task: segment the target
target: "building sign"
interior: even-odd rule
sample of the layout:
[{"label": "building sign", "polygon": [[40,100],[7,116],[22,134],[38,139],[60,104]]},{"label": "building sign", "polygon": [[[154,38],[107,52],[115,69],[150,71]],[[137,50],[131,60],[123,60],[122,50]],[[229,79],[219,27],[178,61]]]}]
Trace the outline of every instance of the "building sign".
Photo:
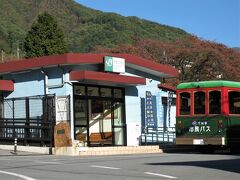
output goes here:
[{"label": "building sign", "polygon": [[210,126],[209,126],[207,121],[193,121],[192,124],[193,125],[189,127],[189,132],[192,133],[198,133],[211,132],[211,130]]},{"label": "building sign", "polygon": [[104,58],[104,71],[111,72],[124,73],[125,71],[125,59],[121,58],[106,56]]},{"label": "building sign", "polygon": [[151,93],[150,91],[146,91],[146,121],[145,125],[148,127],[155,127],[154,114],[153,102],[153,98]]},{"label": "building sign", "polygon": [[70,120],[69,113],[70,115],[69,108],[69,97],[67,96],[62,96],[60,97],[56,97],[56,120],[57,122],[68,121]]}]

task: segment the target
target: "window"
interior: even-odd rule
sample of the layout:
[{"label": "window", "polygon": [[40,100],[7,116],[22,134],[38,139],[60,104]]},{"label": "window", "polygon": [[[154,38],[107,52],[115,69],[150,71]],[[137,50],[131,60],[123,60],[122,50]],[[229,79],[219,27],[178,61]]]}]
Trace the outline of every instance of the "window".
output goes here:
[{"label": "window", "polygon": [[209,92],[209,114],[221,114],[221,92],[219,91],[213,91]]},{"label": "window", "polygon": [[112,95],[112,93],[111,88],[100,88],[100,92],[102,97],[111,97]]},{"label": "window", "polygon": [[198,91],[200,92],[195,92],[194,95],[194,114],[205,114],[205,92]]},{"label": "window", "polygon": [[85,95],[85,86],[74,86],[74,94],[77,95]]},{"label": "window", "polygon": [[180,93],[180,115],[190,115],[190,108],[191,104],[190,97],[190,93],[186,92],[182,92],[184,93]]},{"label": "window", "polygon": [[122,98],[123,97],[123,93],[122,89],[114,89],[114,97],[117,98]]},{"label": "window", "polygon": [[229,113],[232,114],[240,114],[240,92],[236,91],[231,91],[228,93],[229,99]]},{"label": "window", "polygon": [[91,87],[87,87],[87,95],[90,96],[99,96],[99,88],[97,87],[93,87],[89,86]]},{"label": "window", "polygon": [[[168,105],[168,97],[162,97],[162,104],[164,105]],[[172,98],[171,106],[176,106],[176,98]]]},{"label": "window", "polygon": [[85,100],[77,99],[76,98],[74,102],[75,114],[75,125],[87,125],[87,101]]}]

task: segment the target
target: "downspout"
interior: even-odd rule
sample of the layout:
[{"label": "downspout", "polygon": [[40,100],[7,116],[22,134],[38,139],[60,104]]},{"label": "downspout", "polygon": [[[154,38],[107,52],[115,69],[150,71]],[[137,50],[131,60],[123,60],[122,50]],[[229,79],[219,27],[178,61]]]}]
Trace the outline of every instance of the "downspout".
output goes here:
[{"label": "downspout", "polygon": [[41,71],[41,72],[44,76],[44,95],[47,95],[48,93],[48,76],[46,72],[43,68],[42,66]]}]

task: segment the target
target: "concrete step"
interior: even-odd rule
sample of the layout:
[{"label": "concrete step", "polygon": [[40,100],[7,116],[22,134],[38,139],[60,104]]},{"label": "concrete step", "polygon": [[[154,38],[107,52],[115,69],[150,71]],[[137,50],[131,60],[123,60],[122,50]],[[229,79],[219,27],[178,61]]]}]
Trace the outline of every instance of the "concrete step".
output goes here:
[{"label": "concrete step", "polygon": [[112,155],[131,154],[158,153],[162,153],[162,150],[158,148],[160,147],[158,146],[121,146],[116,147],[73,147],[67,147],[55,148],[55,154],[57,155],[61,155],[80,156],[89,156],[108,155]]}]

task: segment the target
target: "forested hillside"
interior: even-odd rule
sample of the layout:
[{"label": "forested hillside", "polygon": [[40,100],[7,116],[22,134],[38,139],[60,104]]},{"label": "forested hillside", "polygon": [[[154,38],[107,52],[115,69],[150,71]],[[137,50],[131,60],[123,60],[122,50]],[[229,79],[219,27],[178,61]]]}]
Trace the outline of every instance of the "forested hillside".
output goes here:
[{"label": "forested hillside", "polygon": [[162,25],[152,22],[140,19],[136,17],[125,17],[112,13],[105,13],[85,7],[71,0],[0,0],[0,47],[3,50],[7,53],[14,53],[17,47],[22,48],[22,44],[27,31],[29,30],[33,22],[36,20],[38,15],[46,11],[56,18],[60,27],[64,30],[66,40],[71,52],[89,52],[93,50],[97,47],[114,47],[120,44],[131,44],[134,37],[142,38],[157,39],[163,41],[173,41],[188,36],[186,32],[180,29]]}]

